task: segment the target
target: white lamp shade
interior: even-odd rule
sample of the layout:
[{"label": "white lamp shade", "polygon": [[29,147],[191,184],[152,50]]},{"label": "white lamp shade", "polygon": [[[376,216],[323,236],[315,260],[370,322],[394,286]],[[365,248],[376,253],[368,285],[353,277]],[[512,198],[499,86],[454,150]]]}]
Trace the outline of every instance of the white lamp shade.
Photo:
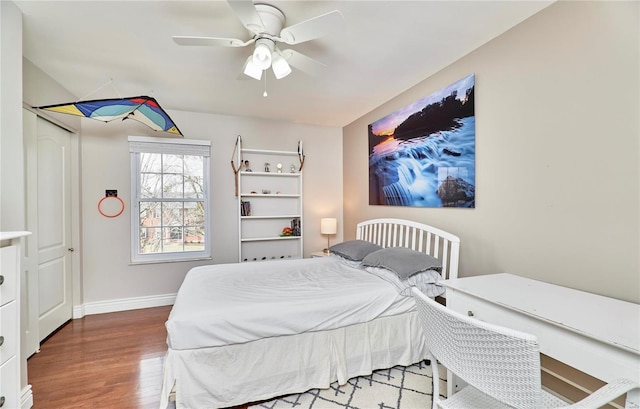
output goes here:
[{"label": "white lamp shade", "polygon": [[268,69],[271,65],[272,60],[272,56],[271,51],[267,45],[263,43],[257,44],[253,53],[253,64],[260,68],[260,69],[264,70]]},{"label": "white lamp shade", "polygon": [[245,64],[243,68],[243,72],[244,74],[253,78],[257,80],[260,80],[262,75],[263,70],[253,63],[253,56],[249,56],[245,63]]},{"label": "white lamp shade", "polygon": [[292,72],[291,68],[284,58],[277,52],[274,52],[272,60],[272,67],[274,74],[277,79],[282,79],[288,75]]},{"label": "white lamp shade", "polygon": [[337,219],[335,218],[321,218],[321,234],[329,234],[327,235],[336,234],[337,232]]}]

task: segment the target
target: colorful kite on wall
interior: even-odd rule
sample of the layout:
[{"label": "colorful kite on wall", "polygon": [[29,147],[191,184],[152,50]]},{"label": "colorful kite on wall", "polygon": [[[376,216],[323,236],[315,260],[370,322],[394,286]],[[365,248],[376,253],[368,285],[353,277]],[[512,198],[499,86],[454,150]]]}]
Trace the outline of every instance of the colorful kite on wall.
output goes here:
[{"label": "colorful kite on wall", "polygon": [[154,98],[146,96],[136,96],[138,97],[91,100],[37,107],[38,109],[90,118],[106,122],[118,119],[132,119],[142,123],[157,131],[164,131],[176,135],[182,136],[182,134],[175,124]]}]

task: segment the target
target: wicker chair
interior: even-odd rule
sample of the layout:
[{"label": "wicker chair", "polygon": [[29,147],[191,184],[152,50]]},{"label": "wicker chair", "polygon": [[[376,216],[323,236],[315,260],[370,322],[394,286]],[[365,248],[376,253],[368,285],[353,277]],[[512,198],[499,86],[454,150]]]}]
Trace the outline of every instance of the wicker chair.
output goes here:
[{"label": "wicker chair", "polygon": [[[503,408],[598,408],[640,385],[626,379],[617,380],[604,386],[586,398],[574,404],[570,404],[541,389],[541,374],[538,342],[535,336],[484,322],[463,315],[447,308],[426,296],[414,287],[413,294],[429,348],[433,379],[433,409],[461,408],[465,409],[476,408],[498,409]],[[439,392],[438,361],[446,368],[469,385],[447,399],[442,398]]]}]

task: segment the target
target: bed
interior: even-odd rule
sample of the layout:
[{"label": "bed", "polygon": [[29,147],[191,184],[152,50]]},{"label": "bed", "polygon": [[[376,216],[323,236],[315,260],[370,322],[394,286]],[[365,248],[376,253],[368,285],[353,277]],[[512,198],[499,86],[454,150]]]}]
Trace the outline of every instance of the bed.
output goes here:
[{"label": "bed", "polygon": [[[292,260],[278,260],[196,267],[188,272],[166,324],[168,349],[165,359],[160,409],[166,409],[172,400],[178,409],[225,408],[316,388],[327,388],[333,382],[345,383],[350,378],[370,374],[373,370],[416,363],[426,358],[427,351],[413,300],[406,288],[415,285],[434,296],[440,294],[439,279],[458,278],[459,240],[455,235],[427,225],[402,219],[375,219],[358,223],[356,231],[356,239],[332,246],[336,254],[326,257]],[[419,274],[412,273],[418,263],[422,269]]]}]

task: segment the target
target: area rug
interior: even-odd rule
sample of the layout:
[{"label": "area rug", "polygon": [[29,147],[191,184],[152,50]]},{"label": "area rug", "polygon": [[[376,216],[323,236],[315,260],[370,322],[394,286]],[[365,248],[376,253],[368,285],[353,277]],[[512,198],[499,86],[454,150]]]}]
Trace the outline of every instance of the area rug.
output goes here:
[{"label": "area rug", "polygon": [[329,389],[313,389],[303,393],[290,395],[249,407],[249,409],[342,409],[407,409],[430,408],[432,400],[432,376],[430,367],[425,361],[409,366],[396,366],[389,369],[379,370],[368,376],[364,376],[351,379],[344,385],[340,386],[337,382],[332,384]]}]

